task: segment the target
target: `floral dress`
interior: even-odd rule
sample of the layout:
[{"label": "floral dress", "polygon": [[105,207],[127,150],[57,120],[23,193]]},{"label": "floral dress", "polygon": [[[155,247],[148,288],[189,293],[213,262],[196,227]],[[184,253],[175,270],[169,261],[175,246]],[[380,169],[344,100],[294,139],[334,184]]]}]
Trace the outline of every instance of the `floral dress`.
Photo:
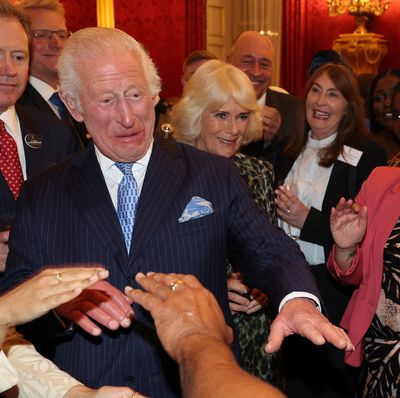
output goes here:
[{"label": "floral dress", "polygon": [[[233,318],[240,349],[243,366],[248,372],[260,378],[269,382],[282,389],[284,385],[281,353],[267,354],[264,350],[272,321],[276,315],[276,311],[268,304],[265,308],[253,314],[240,313],[236,314]],[[266,213],[273,224],[276,224],[275,204],[273,187],[274,175],[272,165],[266,161],[260,160],[250,156],[238,153],[232,158],[239,170],[240,174],[246,181],[253,197],[258,206]],[[230,266],[228,266],[228,275],[232,271]]]},{"label": "floral dress", "polygon": [[365,337],[365,353],[367,372],[367,377],[363,396],[370,398],[396,398],[400,397],[400,219],[399,219],[385,245],[384,252],[382,284],[377,310],[370,327]]}]

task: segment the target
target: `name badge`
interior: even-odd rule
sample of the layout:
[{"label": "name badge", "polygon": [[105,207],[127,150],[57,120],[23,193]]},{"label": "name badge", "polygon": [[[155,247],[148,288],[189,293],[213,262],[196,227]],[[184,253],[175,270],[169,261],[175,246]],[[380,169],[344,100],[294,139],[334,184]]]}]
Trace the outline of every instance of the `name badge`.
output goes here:
[{"label": "name badge", "polygon": [[35,149],[39,149],[42,145],[42,141],[39,134],[30,134],[32,133],[25,135],[25,143],[31,148]]},{"label": "name badge", "polygon": [[363,153],[363,152],[351,147],[344,145],[343,150],[343,155],[342,153],[338,156],[337,160],[344,162],[353,166],[357,166],[361,157]]}]

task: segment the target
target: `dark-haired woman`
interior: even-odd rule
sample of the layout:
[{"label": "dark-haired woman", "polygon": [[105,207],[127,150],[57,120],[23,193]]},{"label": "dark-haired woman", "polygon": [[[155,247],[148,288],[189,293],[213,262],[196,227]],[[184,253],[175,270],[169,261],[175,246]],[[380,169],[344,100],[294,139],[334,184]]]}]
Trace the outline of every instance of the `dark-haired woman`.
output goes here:
[{"label": "dark-haired woman", "polygon": [[[367,137],[361,99],[356,78],[349,68],[339,65],[328,64],[321,67],[310,77],[306,87],[303,108],[303,121],[298,131],[293,133],[276,165],[276,181],[280,182],[276,192],[277,213],[279,217],[281,226],[297,240],[311,267],[316,278],[328,316],[333,323],[339,322],[352,292],[342,287],[331,279],[326,268],[326,262],[333,242],[329,224],[330,211],[338,202],[341,197],[354,198],[364,181],[375,167],[386,164],[386,157],[383,149]],[[329,347],[312,347],[300,339],[295,338],[287,343],[288,397],[354,397],[355,381],[344,364],[342,353]]]}]

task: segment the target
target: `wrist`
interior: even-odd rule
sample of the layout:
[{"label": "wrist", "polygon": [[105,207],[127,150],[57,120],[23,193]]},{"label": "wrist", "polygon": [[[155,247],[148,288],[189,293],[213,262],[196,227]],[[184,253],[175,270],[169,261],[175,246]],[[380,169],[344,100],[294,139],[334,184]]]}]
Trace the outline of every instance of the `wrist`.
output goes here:
[{"label": "wrist", "polygon": [[91,389],[83,385],[79,384],[77,384],[69,389],[62,398],[78,398],[76,397],[82,398],[86,396],[90,397],[94,390]]},{"label": "wrist", "polygon": [[358,245],[356,244],[351,245],[346,247],[342,247],[337,244],[335,244],[336,248],[337,251],[342,252],[351,252],[356,251]]}]

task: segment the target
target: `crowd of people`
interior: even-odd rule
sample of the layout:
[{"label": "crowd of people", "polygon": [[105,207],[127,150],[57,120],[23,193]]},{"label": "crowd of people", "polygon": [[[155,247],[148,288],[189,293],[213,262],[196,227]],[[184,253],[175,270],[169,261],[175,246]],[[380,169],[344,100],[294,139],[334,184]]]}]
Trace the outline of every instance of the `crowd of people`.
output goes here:
[{"label": "crowd of people", "polygon": [[249,30],[236,37],[225,61],[202,49],[189,54],[183,65],[182,95],[159,127],[161,81],[157,68],[141,44],[120,29],[86,28],[70,34],[60,0],[0,0],[0,314],[0,393],[7,397],[121,398],[146,397],[218,397],[396,398],[400,390],[400,344],[399,227],[400,161],[400,70],[385,70],[371,79],[368,99],[362,100],[359,80],[339,54],[324,49],[313,58],[302,100],[271,86],[275,52],[269,37]]}]

